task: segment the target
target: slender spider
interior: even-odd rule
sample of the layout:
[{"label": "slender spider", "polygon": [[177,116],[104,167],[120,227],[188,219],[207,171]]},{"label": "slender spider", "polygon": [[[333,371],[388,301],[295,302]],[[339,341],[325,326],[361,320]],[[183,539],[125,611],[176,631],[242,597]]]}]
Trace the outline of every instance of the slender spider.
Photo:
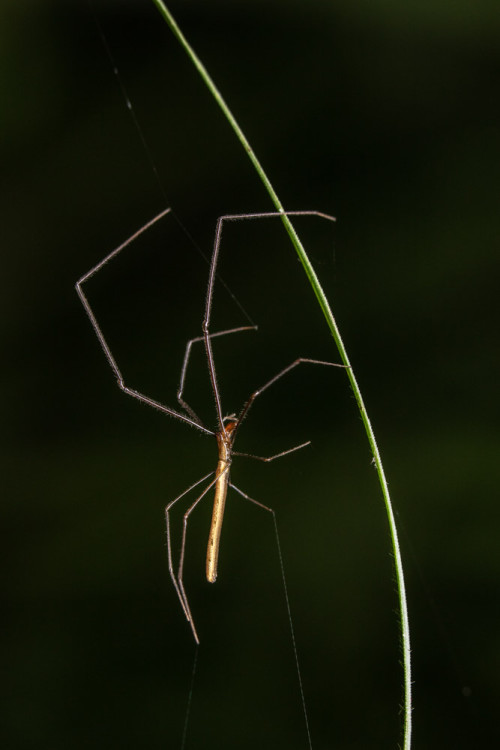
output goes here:
[{"label": "slender spider", "polygon": [[[298,450],[310,444],[308,441],[269,457],[263,457],[234,451],[234,444],[239,429],[258,396],[300,364],[306,363],[340,367],[345,365],[301,357],[296,359],[251,394],[237,415],[224,416],[222,408],[212,348],[212,339],[225,335],[250,330],[256,330],[256,326],[244,326],[211,333],[210,326],[214,288],[221,237],[224,222],[279,217],[284,215],[279,213],[265,213],[230,215],[218,218],[208,280],[205,310],[202,326],[202,335],[189,340],[186,346],[177,397],[181,411],[171,408],[127,386],[81,286],[105,265],[171,211],[166,209],[149,221],[78,280],[76,290],[119,386],[124,393],[209,435],[215,436],[218,447],[218,460],[216,470],[205,475],[168,504],[165,510],[169,572],[183,610],[192,630],[195,641],[200,643],[184,586],[183,575],[188,520],[192,512],[209,490],[214,487],[215,495],[206,558],[206,578],[211,583],[216,582],[220,538],[227,492],[229,487],[254,504],[274,514],[273,510],[250,497],[230,482],[230,469],[233,456],[246,456],[265,462],[269,462]],[[209,430],[183,398],[184,384],[192,346],[202,340],[205,346],[209,374],[216,407],[217,431]],[[192,490],[215,474],[199,495],[184,513],[182,541],[177,572],[175,572],[172,557],[172,545],[170,521],[170,511],[174,505]],[[290,216],[316,216],[330,220],[335,220],[331,216],[315,211],[294,211],[286,214]]]}]

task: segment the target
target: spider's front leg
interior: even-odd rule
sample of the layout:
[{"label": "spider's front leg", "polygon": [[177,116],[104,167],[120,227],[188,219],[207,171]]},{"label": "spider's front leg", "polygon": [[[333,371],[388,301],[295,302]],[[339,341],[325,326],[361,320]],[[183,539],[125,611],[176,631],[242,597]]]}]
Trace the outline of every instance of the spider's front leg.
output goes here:
[{"label": "spider's front leg", "polygon": [[119,389],[141,402],[178,419],[208,434],[215,434],[203,426],[198,419],[194,419],[191,415],[187,416],[126,385],[116,360],[108,344],[86,295],[83,290],[83,286],[106,265],[144,233],[169,213],[171,209],[166,209],[147,223],[93,267],[76,282],[76,291],[93,328],[108,363],[115,376]]},{"label": "spider's front leg", "polygon": [[[202,422],[188,403],[184,400],[183,395],[187,371],[193,344],[206,341],[204,336],[200,336],[191,339],[187,342],[183,360],[177,396],[178,402],[185,411],[189,414],[191,418],[198,422],[201,427]],[[211,339],[234,333],[253,330],[257,330],[257,325],[247,325],[233,328],[209,334],[209,339]]]}]

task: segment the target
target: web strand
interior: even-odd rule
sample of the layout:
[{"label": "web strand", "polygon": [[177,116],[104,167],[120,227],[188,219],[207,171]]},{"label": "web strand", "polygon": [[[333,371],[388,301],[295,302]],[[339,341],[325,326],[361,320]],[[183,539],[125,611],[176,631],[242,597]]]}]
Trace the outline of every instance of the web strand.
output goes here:
[{"label": "web strand", "polygon": [[286,579],[278,529],[276,515],[274,510],[272,514],[273,520],[277,547],[286,605],[292,643],[298,680],[302,705],[308,742],[309,750],[312,750],[312,743],[309,720],[304,691],[296,641]]},{"label": "web strand", "polygon": [[197,667],[199,647],[197,643],[195,647],[194,657],[189,689],[184,722],[180,750],[185,750],[191,708],[194,685]]},{"label": "web strand", "polygon": [[[123,80],[104,31],[92,7],[91,0],[89,0],[89,7],[111,67],[119,89],[133,123],[134,127],[163,199],[163,203],[168,206],[172,205],[159,172],[153,152],[146,138],[144,131],[139,122],[133,103]],[[193,248],[197,251],[208,265],[210,257],[203,251],[175,211],[171,209],[172,216],[175,220]],[[249,314],[218,272],[216,277],[218,281],[250,325],[256,326]]]}]

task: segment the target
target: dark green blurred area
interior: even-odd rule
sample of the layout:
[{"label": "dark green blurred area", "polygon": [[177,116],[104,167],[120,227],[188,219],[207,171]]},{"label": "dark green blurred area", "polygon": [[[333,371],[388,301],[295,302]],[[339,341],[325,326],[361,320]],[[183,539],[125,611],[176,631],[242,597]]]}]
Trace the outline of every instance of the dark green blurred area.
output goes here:
[{"label": "dark green blurred area", "polygon": [[[167,204],[177,215],[162,225],[154,243],[140,242],[87,289],[129,385],[173,406],[185,340],[201,331],[207,267],[194,245],[210,255],[216,219],[221,214],[273,209],[240,146],[150,2],[108,2],[80,3],[3,1],[0,13],[1,86],[3,423],[2,584],[4,659],[3,748],[181,748],[194,652],[193,641],[168,578],[163,510],[166,503],[215,466],[215,446],[203,436],[121,395],[73,290],[76,279]],[[239,120],[288,209],[316,208],[337,216],[336,226],[308,219],[296,223],[331,302],[359,380],[382,452],[400,528],[408,591],[414,667],[415,749],[490,747],[497,743],[500,664],[498,514],[498,254],[500,14],[497,3],[316,2],[177,2],[170,5]],[[398,747],[402,693],[397,606],[385,510],[358,414],[343,372],[303,367],[262,397],[242,429],[238,449],[266,455],[311,438],[310,448],[270,465],[235,459],[233,481],[252,496],[276,509],[313,746],[343,750]],[[204,556],[211,503],[194,512],[188,535],[186,585],[201,637],[185,748],[307,748],[306,734],[273,528],[267,515],[232,495],[223,531],[219,580],[214,587],[204,582]],[[237,410],[249,393],[298,355],[337,360],[328,332],[284,233],[274,222],[233,226],[225,233],[219,273],[260,330],[218,341],[215,351],[224,410]],[[213,427],[213,412],[202,351],[194,355],[187,399]],[[115,79],[95,18],[101,26],[161,180],[163,195]],[[246,324],[246,318],[219,284],[215,294],[214,329]]]}]

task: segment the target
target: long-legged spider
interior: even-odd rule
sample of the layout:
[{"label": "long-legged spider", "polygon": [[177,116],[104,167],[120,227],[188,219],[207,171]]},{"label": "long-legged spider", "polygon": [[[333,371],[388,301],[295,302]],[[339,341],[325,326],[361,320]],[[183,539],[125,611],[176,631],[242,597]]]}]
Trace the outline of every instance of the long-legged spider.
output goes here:
[{"label": "long-legged spider", "polygon": [[[183,610],[198,644],[199,640],[183,582],[183,572],[188,521],[191,513],[211,488],[216,489],[206,557],[206,578],[211,583],[216,582],[220,538],[227,493],[229,486],[246,499],[269,512],[274,513],[272,509],[253,499],[230,482],[230,471],[233,455],[246,456],[265,462],[269,462],[305,447],[309,441],[268,457],[255,456],[234,451],[234,444],[239,428],[258,396],[300,364],[307,363],[338,367],[345,367],[340,364],[300,357],[296,359],[251,394],[237,415],[224,416],[217,379],[211,340],[217,337],[247,330],[255,330],[257,326],[244,326],[211,333],[210,326],[214,288],[221,237],[224,222],[253,219],[280,217],[281,213],[266,213],[227,215],[218,218],[208,280],[205,310],[202,326],[202,335],[187,341],[177,396],[180,411],[165,405],[127,386],[82,288],[83,284],[136,239],[169,213],[170,209],[166,209],[147,223],[79,279],[76,285],[76,290],[92,325],[119,387],[124,393],[209,435],[215,436],[218,447],[218,460],[216,470],[205,475],[168,504],[165,510],[169,572]],[[184,383],[192,345],[202,341],[205,345],[208,369],[216,407],[217,429],[213,431],[207,428],[183,398]],[[182,540],[177,573],[173,566],[170,515],[171,508],[188,493],[215,474],[184,514]],[[317,211],[288,211],[287,216],[317,216],[333,221],[333,217]]]}]

